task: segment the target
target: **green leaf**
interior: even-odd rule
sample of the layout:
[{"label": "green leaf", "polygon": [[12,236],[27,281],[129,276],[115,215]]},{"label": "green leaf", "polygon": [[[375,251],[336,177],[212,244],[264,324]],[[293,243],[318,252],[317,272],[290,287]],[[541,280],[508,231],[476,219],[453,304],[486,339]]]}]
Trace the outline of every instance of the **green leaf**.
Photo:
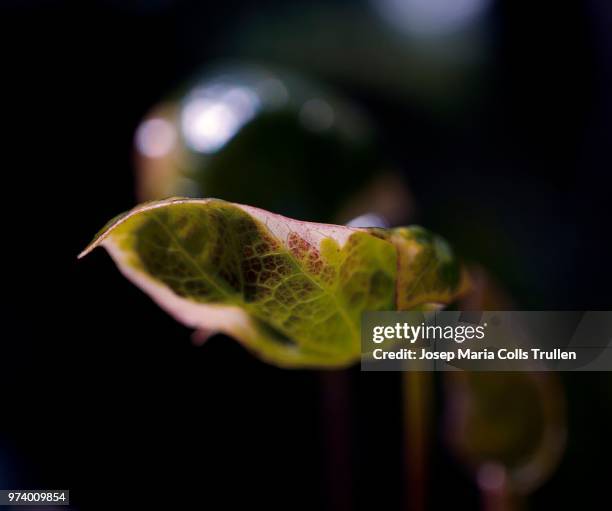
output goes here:
[{"label": "green leaf", "polygon": [[183,199],[179,198],[143,204],[109,222],[79,257],[84,256],[99,244],[105,247],[123,274],[178,320],[191,327],[211,333],[220,332],[230,335],[264,359],[277,365],[292,367],[338,367],[354,363],[360,357],[360,319],[363,311],[424,308],[452,301],[461,290],[462,280],[459,268],[445,242],[421,228],[369,229],[297,221],[256,208],[213,199]]}]

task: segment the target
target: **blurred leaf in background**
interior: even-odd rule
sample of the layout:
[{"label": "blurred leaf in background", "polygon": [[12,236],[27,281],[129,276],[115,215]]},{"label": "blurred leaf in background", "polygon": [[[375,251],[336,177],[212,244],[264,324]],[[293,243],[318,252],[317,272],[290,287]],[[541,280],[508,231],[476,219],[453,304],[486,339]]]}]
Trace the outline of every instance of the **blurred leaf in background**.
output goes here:
[{"label": "blurred leaf in background", "polygon": [[307,220],[346,222],[353,216],[374,211],[384,216],[387,221],[400,222],[408,216],[412,206],[410,194],[378,146],[373,126],[358,107],[322,86],[293,74],[250,64],[218,66],[181,93],[153,108],[136,133],[138,195],[141,200],[160,199],[175,195],[198,197],[213,197],[256,206]]}]

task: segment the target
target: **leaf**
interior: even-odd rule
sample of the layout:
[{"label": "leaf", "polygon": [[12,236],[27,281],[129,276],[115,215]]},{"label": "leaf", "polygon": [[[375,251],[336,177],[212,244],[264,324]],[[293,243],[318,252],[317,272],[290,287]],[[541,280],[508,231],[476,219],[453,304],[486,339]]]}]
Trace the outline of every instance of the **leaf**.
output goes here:
[{"label": "leaf", "polygon": [[122,273],[179,321],[191,327],[208,332],[222,332],[235,338],[268,362],[287,367],[338,367],[352,363],[360,357],[360,321],[362,312],[368,310],[414,309],[451,301],[461,290],[462,280],[459,268],[445,242],[421,228],[369,229],[297,221],[256,208],[213,199],[183,199],[179,198],[143,204],[109,222],[79,257],[84,256],[100,244],[105,247]]},{"label": "leaf", "polygon": [[484,467],[495,465],[502,466],[508,477],[506,484],[512,491],[525,495],[539,487],[557,468],[565,446],[567,425],[565,400],[559,374],[551,372],[522,372],[494,373],[463,371],[445,372],[448,405],[446,421],[449,425],[447,433],[449,443],[463,463],[477,473]]}]

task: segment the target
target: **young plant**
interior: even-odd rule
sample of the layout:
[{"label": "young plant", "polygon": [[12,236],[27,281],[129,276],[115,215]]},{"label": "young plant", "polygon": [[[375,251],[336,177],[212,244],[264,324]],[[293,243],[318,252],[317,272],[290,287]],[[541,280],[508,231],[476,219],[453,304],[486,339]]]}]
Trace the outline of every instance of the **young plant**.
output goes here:
[{"label": "young plant", "polygon": [[410,310],[436,307],[453,301],[462,290],[465,279],[446,241],[419,227],[402,227],[390,229],[358,228],[298,221],[257,208],[218,200],[173,198],[141,205],[111,220],[79,256],[84,256],[99,245],[105,247],[122,273],[179,321],[206,334],[221,332],[233,337],[266,361],[285,367],[343,367],[355,362],[360,357],[360,323],[363,310]]}]

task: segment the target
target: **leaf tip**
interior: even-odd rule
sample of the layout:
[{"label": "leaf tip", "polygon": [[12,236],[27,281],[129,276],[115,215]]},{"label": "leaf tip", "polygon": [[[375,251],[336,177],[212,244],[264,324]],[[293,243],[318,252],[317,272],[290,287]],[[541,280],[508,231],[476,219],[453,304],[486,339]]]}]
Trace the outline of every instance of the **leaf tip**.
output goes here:
[{"label": "leaf tip", "polygon": [[90,244],[77,255],[77,260],[79,260],[86,256],[87,255],[92,251],[94,247],[93,244]]},{"label": "leaf tip", "polygon": [[96,236],[77,256],[78,261],[86,256],[98,246],[103,242],[107,235],[110,230],[105,228],[99,233]]}]

